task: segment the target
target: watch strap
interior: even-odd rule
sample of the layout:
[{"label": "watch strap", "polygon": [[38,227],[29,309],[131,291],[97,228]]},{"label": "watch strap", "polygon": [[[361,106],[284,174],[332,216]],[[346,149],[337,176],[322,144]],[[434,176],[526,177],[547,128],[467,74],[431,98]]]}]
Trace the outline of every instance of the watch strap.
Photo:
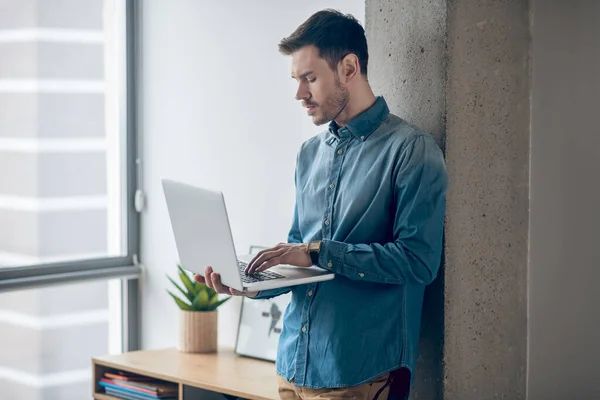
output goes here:
[{"label": "watch strap", "polygon": [[316,241],[313,241],[308,244],[308,252],[311,259],[312,264],[314,265],[318,265],[319,256],[321,244],[320,240]]},{"label": "watch strap", "polygon": [[314,251],[310,251],[309,253],[311,260],[312,264],[314,265],[318,265],[319,256],[319,252]]}]

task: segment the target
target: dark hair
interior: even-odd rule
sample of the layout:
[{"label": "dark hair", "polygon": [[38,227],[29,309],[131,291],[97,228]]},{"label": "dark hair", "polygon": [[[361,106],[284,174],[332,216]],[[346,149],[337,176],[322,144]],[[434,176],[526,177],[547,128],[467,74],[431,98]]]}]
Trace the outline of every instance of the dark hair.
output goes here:
[{"label": "dark hair", "polygon": [[367,76],[368,50],[364,29],[356,19],[351,14],[344,14],[336,10],[326,9],[313,14],[288,37],[281,40],[278,51],[288,56],[306,45],[313,45],[318,48],[320,57],[326,60],[331,68],[335,70],[339,62],[347,55],[351,53],[355,54],[358,58],[362,75]]}]

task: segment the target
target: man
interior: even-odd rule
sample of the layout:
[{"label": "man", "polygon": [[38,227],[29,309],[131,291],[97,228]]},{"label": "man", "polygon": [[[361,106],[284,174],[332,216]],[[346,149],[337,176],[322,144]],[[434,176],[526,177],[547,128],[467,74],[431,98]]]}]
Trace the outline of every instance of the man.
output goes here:
[{"label": "man", "polygon": [[330,281],[256,293],[242,293],[223,286],[211,267],[206,267],[205,278],[195,277],[219,292],[265,299],[292,291],[292,300],[286,311],[278,349],[279,392],[282,399],[336,398],[349,396],[356,398],[407,398],[416,358],[424,289],[436,276],[441,260],[447,177],[442,153],[431,136],[390,113],[384,99],[375,97],[367,79],[368,50],[363,28],[353,17],[329,9],[313,15],[279,45],[280,52],[292,57],[292,76],[298,83],[297,97],[317,125],[329,123],[327,130],[305,142],[298,153],[296,172],[296,205],[288,242],[260,252],[248,266],[246,273],[262,271],[279,264],[291,264],[300,267],[315,265],[335,273],[337,277]]}]

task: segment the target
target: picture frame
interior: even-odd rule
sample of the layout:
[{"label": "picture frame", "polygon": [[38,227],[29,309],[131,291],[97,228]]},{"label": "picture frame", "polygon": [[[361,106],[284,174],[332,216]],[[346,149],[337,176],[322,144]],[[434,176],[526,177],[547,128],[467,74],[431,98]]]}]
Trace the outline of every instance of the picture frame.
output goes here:
[{"label": "picture frame", "polygon": [[[287,293],[271,299],[254,299],[243,297],[241,307],[235,347],[234,352],[239,355],[274,362],[276,361],[279,338],[283,327],[283,319],[284,313],[291,299],[291,293]],[[250,255],[258,251],[265,248],[260,246],[250,246]]]}]

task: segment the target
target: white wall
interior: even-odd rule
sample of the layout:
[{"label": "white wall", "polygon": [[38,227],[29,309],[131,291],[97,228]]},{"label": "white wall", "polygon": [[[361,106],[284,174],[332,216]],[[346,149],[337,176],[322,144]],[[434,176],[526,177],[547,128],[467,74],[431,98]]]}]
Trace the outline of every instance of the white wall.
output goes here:
[{"label": "white wall", "polygon": [[600,134],[598,123],[600,80],[600,48],[597,41],[600,36],[600,2],[557,2],[535,1],[533,5],[533,64],[531,158],[529,321],[528,400],[600,399],[600,291],[598,287],[600,276]]},{"label": "white wall", "polygon": [[[145,267],[142,283],[142,347],[148,349],[175,345],[177,340],[177,309],[165,290],[169,287],[165,274],[175,275],[177,255],[160,183],[161,178],[166,177],[224,190],[237,251],[246,252],[250,244],[273,244],[286,239],[292,216],[294,191],[293,175],[297,150],[303,141],[318,132],[295,99],[295,85],[290,76],[290,59],[277,53],[277,45],[280,39],[288,35],[312,13],[327,7],[337,8],[364,21],[364,2],[360,0],[312,0],[301,2],[256,0],[251,2],[242,0],[221,1],[172,0],[144,2],[142,11],[141,126],[143,157],[142,184],[148,199],[148,206],[142,217],[142,240],[141,259]],[[219,339],[221,345],[234,346],[241,299],[235,299],[220,308]]]}]

